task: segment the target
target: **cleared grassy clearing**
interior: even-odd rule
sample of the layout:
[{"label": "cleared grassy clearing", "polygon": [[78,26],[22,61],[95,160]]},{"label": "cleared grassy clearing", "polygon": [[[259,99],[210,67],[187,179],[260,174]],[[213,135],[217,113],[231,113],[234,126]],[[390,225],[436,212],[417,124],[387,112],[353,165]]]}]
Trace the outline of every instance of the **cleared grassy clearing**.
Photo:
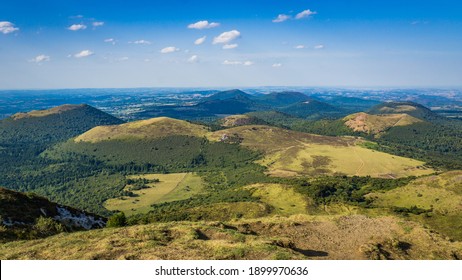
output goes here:
[{"label": "cleared grassy clearing", "polygon": [[283,185],[277,184],[255,184],[245,187],[252,190],[253,190],[253,196],[260,198],[262,202],[266,203],[274,208],[273,213],[281,215],[285,215],[302,214],[307,213],[307,208],[310,203],[307,198],[300,194],[296,192],[291,188]]},{"label": "cleared grassy clearing", "polygon": [[[149,188],[131,191],[136,195],[133,197],[128,197],[126,196],[107,200],[103,206],[109,210],[116,210],[124,212],[127,215],[131,215],[139,213],[146,213],[151,209],[151,205],[159,203],[168,202],[186,199],[202,191],[203,185],[201,178],[197,175],[192,173],[175,173],[171,174],[152,174],[128,176],[128,179],[145,179],[150,180],[159,179],[160,182],[146,184]],[[127,185],[124,189],[128,191],[131,186]]]}]

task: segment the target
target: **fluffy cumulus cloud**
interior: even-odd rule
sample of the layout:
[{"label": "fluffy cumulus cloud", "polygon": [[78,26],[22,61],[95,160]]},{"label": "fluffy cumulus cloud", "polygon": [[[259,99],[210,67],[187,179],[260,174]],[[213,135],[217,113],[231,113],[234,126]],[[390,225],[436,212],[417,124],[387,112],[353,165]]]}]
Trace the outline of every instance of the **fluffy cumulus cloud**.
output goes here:
[{"label": "fluffy cumulus cloud", "polygon": [[274,68],[277,68],[282,67],[282,64],[280,63],[275,63],[271,66]]},{"label": "fluffy cumulus cloud", "polygon": [[8,21],[0,21],[0,33],[7,34],[15,32],[19,30],[19,28],[15,27],[16,26],[12,23]]},{"label": "fluffy cumulus cloud", "polygon": [[206,39],[206,36],[203,36],[203,37],[196,39],[194,43],[196,45],[200,45],[204,43]]},{"label": "fluffy cumulus cloud", "polygon": [[82,58],[90,56],[94,54],[92,51],[88,50],[82,50],[81,52],[74,54],[74,57],[77,58]]},{"label": "fluffy cumulus cloud", "polygon": [[141,39],[142,40],[137,40],[132,42],[128,42],[130,43],[144,45],[150,45],[151,43],[151,42],[147,40]]},{"label": "fluffy cumulus cloud", "polygon": [[188,28],[191,29],[207,29],[217,27],[221,24],[214,22],[210,22],[210,23],[206,20],[203,21],[199,21],[195,23],[191,24],[188,25]]},{"label": "fluffy cumulus cloud", "polygon": [[104,25],[104,22],[100,21],[96,21],[91,24],[95,27],[99,27]]},{"label": "fluffy cumulus cloud", "polygon": [[50,61],[50,56],[49,56],[42,54],[41,54],[30,60],[30,62],[40,63]]},{"label": "fluffy cumulus cloud", "polygon": [[254,62],[250,61],[238,61],[226,60],[221,64],[226,65],[237,65],[250,66],[254,64]]},{"label": "fluffy cumulus cloud", "polygon": [[192,55],[187,61],[190,63],[194,63],[198,62],[198,58],[199,59],[197,55]]},{"label": "fluffy cumulus cloud", "polygon": [[293,48],[297,49],[303,49],[306,47],[303,45],[298,45]]},{"label": "fluffy cumulus cloud", "polygon": [[169,46],[171,47],[166,47],[160,50],[160,52],[164,54],[176,52],[180,50],[180,49],[173,46]]},{"label": "fluffy cumulus cloud", "polygon": [[69,25],[68,30],[74,31],[83,30],[87,28],[87,26],[83,24],[74,24],[70,26]]},{"label": "fluffy cumulus cloud", "polygon": [[308,17],[312,15],[314,15],[318,12],[311,11],[310,9],[306,9],[308,10],[305,10],[299,13],[295,16],[295,19],[300,19]]},{"label": "fluffy cumulus cloud", "polygon": [[227,44],[229,43],[240,36],[241,33],[237,30],[233,30],[225,32],[222,33],[218,36],[214,38],[213,43],[214,44]]},{"label": "fluffy cumulus cloud", "polygon": [[325,47],[324,45],[320,44],[319,45],[315,45],[314,48],[315,49],[319,49],[317,50],[322,49],[326,48]]},{"label": "fluffy cumulus cloud", "polygon": [[283,14],[279,14],[276,18],[271,21],[274,23],[278,23],[283,22],[291,18],[289,17],[291,16]]},{"label": "fluffy cumulus cloud", "polygon": [[238,44],[225,44],[222,48],[226,50],[229,49],[233,49],[238,47]]}]

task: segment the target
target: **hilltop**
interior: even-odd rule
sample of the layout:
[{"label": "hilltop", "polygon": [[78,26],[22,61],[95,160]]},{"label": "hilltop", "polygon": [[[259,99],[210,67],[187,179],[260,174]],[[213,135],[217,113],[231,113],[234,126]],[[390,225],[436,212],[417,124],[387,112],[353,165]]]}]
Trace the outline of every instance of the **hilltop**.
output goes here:
[{"label": "hilltop", "polygon": [[362,132],[378,136],[393,127],[399,126],[403,126],[412,125],[412,124],[422,122],[422,120],[418,119],[407,114],[397,114],[377,115],[373,115],[361,112],[360,113],[356,113],[343,118],[346,126],[357,132]]},{"label": "hilltop", "polygon": [[432,120],[439,117],[438,115],[430,110],[430,109],[424,106],[414,102],[404,101],[406,102],[388,102],[377,105],[371,108],[368,113],[373,115],[394,114],[406,114],[421,120]]},{"label": "hilltop", "polygon": [[269,105],[276,107],[282,107],[297,103],[298,103],[310,100],[310,98],[306,95],[302,93],[298,92],[274,92],[257,97],[254,99],[258,100],[263,103]]},{"label": "hilltop", "polygon": [[175,135],[190,136],[203,137],[208,131],[207,127],[190,123],[185,121],[164,117],[159,117],[146,120],[136,121],[119,125],[105,126],[99,126],[92,129],[75,138],[75,142],[99,142],[107,140],[142,139],[152,139]]},{"label": "hilltop", "polygon": [[320,119],[324,117],[334,118],[340,116],[344,114],[342,109],[336,107],[324,102],[313,99],[310,99],[305,101],[289,105],[284,107],[278,108],[278,111],[289,114],[296,117],[314,119]]},{"label": "hilltop", "polygon": [[80,134],[98,125],[107,125],[124,123],[123,121],[88,105],[82,104],[80,105],[64,105],[45,110],[32,111],[28,113],[18,113],[6,119],[0,120],[0,143],[19,143],[23,142],[48,143],[63,141]]},{"label": "hilltop", "polygon": [[219,100],[236,99],[248,100],[252,99],[252,95],[246,93],[242,91],[237,89],[232,89],[234,90],[223,91],[216,93],[213,94],[205,98],[205,101]]}]

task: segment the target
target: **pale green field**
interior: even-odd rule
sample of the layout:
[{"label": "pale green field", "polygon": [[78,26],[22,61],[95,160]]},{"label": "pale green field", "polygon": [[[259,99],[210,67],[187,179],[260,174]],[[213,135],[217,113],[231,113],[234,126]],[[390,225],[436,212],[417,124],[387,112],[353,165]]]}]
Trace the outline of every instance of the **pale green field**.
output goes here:
[{"label": "pale green field", "polygon": [[[151,209],[151,205],[161,203],[186,199],[201,192],[203,188],[203,184],[201,179],[198,175],[191,173],[175,173],[171,174],[155,174],[137,175],[129,176],[130,179],[135,179],[144,178],[150,180],[159,178],[160,182],[147,184],[150,188],[133,191],[138,196],[134,197],[125,197],[110,199],[104,203],[104,207],[110,210],[116,210],[124,212],[127,215],[131,215],[139,213],[146,213]],[[125,186],[127,190],[131,186]]]},{"label": "pale green field", "polygon": [[306,143],[302,146],[296,146],[268,155],[262,160],[259,163],[269,168],[269,174],[275,176],[313,175],[330,174],[340,174],[389,178],[397,178],[402,177],[427,175],[433,173],[433,169],[423,167],[424,162],[372,150],[355,145],[341,146],[334,146],[318,144],[308,144]]},{"label": "pale green field", "polygon": [[259,197],[262,202],[266,203],[274,208],[273,212],[280,215],[284,215],[303,214],[307,213],[307,208],[309,204],[307,200],[300,194],[296,192],[291,188],[278,184],[256,184],[245,187],[254,191],[253,192],[252,196]]},{"label": "pale green field", "polygon": [[420,178],[412,182],[406,186],[382,193],[372,193],[367,196],[373,200],[373,205],[377,207],[390,208],[397,207],[410,209],[416,207],[429,211],[428,215],[410,215],[410,218],[428,226],[433,229],[447,236],[456,240],[462,240],[462,171],[457,171],[453,172],[449,172],[439,175]]},{"label": "pale green field", "polygon": [[443,174],[421,178],[413,181],[405,187],[399,188],[383,193],[374,193],[369,195],[374,201],[374,206],[387,207],[391,206],[408,208],[414,206],[424,209],[434,209],[434,212],[446,214],[458,212],[462,212],[462,172],[458,171],[454,172],[448,172]]},{"label": "pale green field", "polygon": [[219,141],[224,135],[231,136],[237,136],[242,139],[241,145],[264,152],[265,156],[258,163],[268,167],[268,173],[273,176],[286,177],[305,175],[311,176],[340,174],[389,178],[426,175],[436,172],[432,169],[423,167],[424,162],[372,150],[359,146],[365,141],[351,137],[333,137],[316,135],[260,125],[248,125],[222,130],[207,134],[211,141]]}]

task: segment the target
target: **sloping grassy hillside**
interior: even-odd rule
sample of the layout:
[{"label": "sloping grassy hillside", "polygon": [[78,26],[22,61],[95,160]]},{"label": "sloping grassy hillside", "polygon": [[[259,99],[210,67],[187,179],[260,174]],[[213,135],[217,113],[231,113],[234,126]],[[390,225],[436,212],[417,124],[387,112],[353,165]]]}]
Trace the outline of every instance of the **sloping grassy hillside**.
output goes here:
[{"label": "sloping grassy hillside", "polygon": [[226,223],[216,222],[178,222],[133,226],[121,228],[97,230],[69,234],[65,233],[38,241],[14,242],[0,245],[0,259],[7,259],[458,259],[462,253],[462,246],[460,242],[450,242],[415,223],[392,217],[370,218],[362,216],[316,217],[304,215],[297,215],[286,218],[277,217],[253,219]]},{"label": "sloping grassy hillside", "polygon": [[273,214],[283,215],[306,214],[308,211],[308,206],[313,204],[312,200],[304,196],[299,193],[295,192],[293,188],[279,184],[254,184],[244,188],[252,190],[252,196],[257,197],[263,202],[269,204],[273,209]]},{"label": "sloping grassy hillside", "polygon": [[357,113],[348,116],[343,119],[345,121],[345,125],[352,129],[353,131],[376,135],[378,136],[392,127],[401,126],[405,126],[420,122],[423,120],[420,120],[407,114],[400,114],[378,115],[372,115],[365,113]]},{"label": "sloping grassy hillside", "polygon": [[120,125],[108,126],[102,126],[96,127],[81,135],[74,140],[77,142],[89,142],[94,143],[109,140],[143,139],[150,139],[159,138],[176,135],[201,137],[205,135],[208,130],[206,127],[190,123],[185,121],[163,117],[160,117],[147,120],[137,121]]},{"label": "sloping grassy hillside", "polygon": [[395,189],[382,193],[373,193],[367,196],[373,200],[372,206],[391,208],[396,212],[406,216],[411,219],[426,225],[452,239],[462,241],[462,201],[462,171],[454,171],[435,176],[423,177],[411,182],[407,186]]},{"label": "sloping grassy hillside", "polygon": [[423,167],[423,162],[368,149],[361,146],[362,140],[351,137],[336,137],[322,136],[286,130],[268,126],[241,126],[211,133],[209,137],[213,141],[232,142],[237,142],[244,146],[264,152],[265,156],[259,163],[267,167],[271,175],[284,177],[302,175],[344,174],[351,175],[395,178],[400,177],[425,175],[435,172],[431,169]]}]

